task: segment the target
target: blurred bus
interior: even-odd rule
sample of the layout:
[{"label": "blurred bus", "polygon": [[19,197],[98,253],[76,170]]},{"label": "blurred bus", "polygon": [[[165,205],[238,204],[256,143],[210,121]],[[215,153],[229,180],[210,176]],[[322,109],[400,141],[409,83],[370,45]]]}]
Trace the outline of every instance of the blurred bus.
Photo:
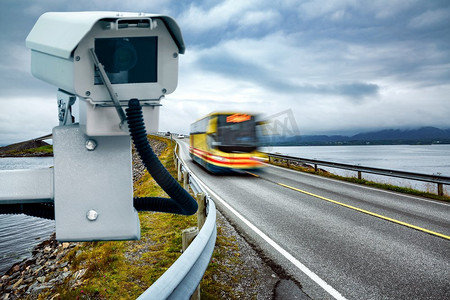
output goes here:
[{"label": "blurred bus", "polygon": [[266,161],[266,155],[258,151],[258,144],[256,132],[257,123],[254,115],[243,113],[232,113],[214,112],[191,124],[190,139],[190,155],[192,159],[213,173],[226,173],[234,171],[254,170],[263,167],[262,162]]}]

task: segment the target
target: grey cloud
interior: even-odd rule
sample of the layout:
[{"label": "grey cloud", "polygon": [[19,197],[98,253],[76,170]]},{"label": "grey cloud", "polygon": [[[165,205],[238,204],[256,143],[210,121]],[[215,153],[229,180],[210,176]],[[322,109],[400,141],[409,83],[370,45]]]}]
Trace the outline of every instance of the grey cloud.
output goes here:
[{"label": "grey cloud", "polygon": [[250,63],[239,60],[234,57],[224,54],[219,56],[211,55],[204,55],[198,62],[198,66],[203,69],[212,72],[217,72],[231,79],[250,82],[257,86],[260,86],[275,93],[289,94],[290,93],[332,95],[339,95],[349,97],[353,100],[375,95],[379,92],[379,86],[371,83],[357,82],[344,83],[334,82],[327,82],[319,84],[301,83],[294,83],[288,78],[281,76],[282,72],[276,73],[266,70],[263,66]]}]

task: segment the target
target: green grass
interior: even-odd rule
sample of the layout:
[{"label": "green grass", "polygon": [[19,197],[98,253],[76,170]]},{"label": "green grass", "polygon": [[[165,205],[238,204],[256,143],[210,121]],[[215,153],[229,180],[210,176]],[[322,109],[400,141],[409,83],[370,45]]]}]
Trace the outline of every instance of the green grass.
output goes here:
[{"label": "green grass", "polygon": [[434,193],[422,191],[407,187],[402,187],[389,184],[376,182],[364,179],[359,179],[356,177],[347,177],[334,174],[320,169],[317,171],[312,167],[307,167],[297,166],[290,164],[288,168],[286,161],[275,161],[271,160],[271,164],[299,171],[318,175],[343,181],[364,185],[381,189],[388,190],[411,195],[419,196],[442,201],[450,201],[450,196],[446,195],[440,196]]},{"label": "green grass", "polygon": [[12,150],[6,151],[3,153],[4,155],[19,156],[29,154],[40,155],[44,154],[48,155],[52,155],[53,153],[53,146],[51,145],[45,145],[47,146],[43,146],[35,148],[20,150]]}]

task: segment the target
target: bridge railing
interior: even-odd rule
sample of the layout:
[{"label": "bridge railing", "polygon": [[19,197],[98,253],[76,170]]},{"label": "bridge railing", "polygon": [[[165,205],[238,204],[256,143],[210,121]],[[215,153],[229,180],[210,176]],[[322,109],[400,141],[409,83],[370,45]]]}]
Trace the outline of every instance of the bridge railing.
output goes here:
[{"label": "bridge railing", "polygon": [[332,162],[327,161],[303,158],[271,153],[266,153],[269,158],[269,162],[273,161],[273,159],[278,159],[286,162],[288,168],[292,162],[296,162],[314,165],[315,171],[317,171],[319,166],[323,166],[354,171],[358,172],[358,179],[362,179],[362,173],[367,173],[385,176],[394,177],[412,180],[434,183],[437,184],[438,195],[443,196],[444,192],[443,184],[450,185],[450,177],[446,176],[417,173],[405,171],[393,170],[355,165]]},{"label": "bridge railing", "polygon": [[178,168],[179,174],[183,174],[185,188],[189,186],[195,194],[202,194],[201,201],[206,201],[203,203],[199,203],[199,219],[202,219],[198,234],[189,246],[171,267],[137,299],[189,299],[195,292],[203,276],[211,258],[214,248],[217,234],[216,223],[216,208],[214,203],[184,163],[180,157],[178,151],[178,144],[176,144],[174,154],[175,162]]}]

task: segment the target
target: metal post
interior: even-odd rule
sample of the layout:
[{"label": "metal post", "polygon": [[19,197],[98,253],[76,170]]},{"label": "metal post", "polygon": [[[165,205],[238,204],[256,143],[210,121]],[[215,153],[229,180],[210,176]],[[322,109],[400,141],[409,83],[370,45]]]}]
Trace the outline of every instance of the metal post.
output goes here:
[{"label": "metal post", "polygon": [[438,194],[439,196],[443,196],[444,194],[443,184],[442,183],[438,183],[437,185],[438,189]]},{"label": "metal post", "polygon": [[318,170],[317,164],[314,164],[314,169],[316,173]]},{"label": "metal post", "polygon": [[188,191],[189,187],[189,173],[186,171],[184,171],[182,172],[183,176],[183,188]]},{"label": "metal post", "polygon": [[[199,229],[196,227],[193,227],[182,230],[182,249],[183,253],[188,248],[191,243],[199,233]],[[196,289],[192,295],[190,299],[192,300],[196,300],[200,299],[200,285],[198,285]]]},{"label": "metal post", "polygon": [[177,177],[178,181],[181,181],[181,167],[182,165],[181,160],[178,160],[177,163]]},{"label": "metal post", "polygon": [[192,227],[182,230],[182,248],[183,252],[187,249],[190,244],[194,239],[197,235],[199,231],[197,227]]},{"label": "metal post", "polygon": [[362,172],[360,171],[358,171],[358,179],[361,180],[362,178]]},{"label": "metal post", "polygon": [[203,193],[199,193],[197,196],[198,206],[198,208],[197,217],[199,231],[202,228],[204,223],[205,223],[206,217],[206,195]]}]

